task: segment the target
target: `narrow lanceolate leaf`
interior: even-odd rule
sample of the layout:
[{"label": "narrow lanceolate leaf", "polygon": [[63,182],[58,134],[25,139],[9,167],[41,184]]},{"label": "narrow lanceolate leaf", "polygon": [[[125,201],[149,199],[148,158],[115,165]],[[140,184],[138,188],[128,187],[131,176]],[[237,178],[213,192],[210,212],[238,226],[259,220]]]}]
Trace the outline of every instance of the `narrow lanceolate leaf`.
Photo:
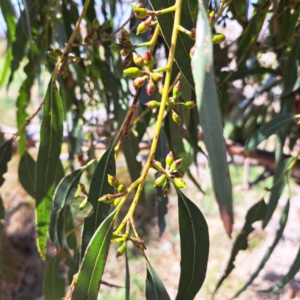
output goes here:
[{"label": "narrow lanceolate leaf", "polygon": [[160,278],[151,265],[146,256],[145,257],[147,269],[146,288],[146,299],[149,300],[170,300],[170,298]]},{"label": "narrow lanceolate leaf", "polygon": [[116,209],[104,220],[95,232],[87,247],[82,260],[78,274],[76,286],[75,286],[72,299],[74,300],[91,299],[97,299],[98,292],[100,288],[102,278],[105,266],[110,244],[113,231],[114,227],[114,223],[116,216]]},{"label": "narrow lanceolate leaf", "polygon": [[267,206],[266,205],[263,199],[251,207],[248,211],[246,216],[246,220],[242,230],[235,240],[229,261],[226,269],[224,274],[217,284],[214,294],[215,294],[222,283],[227,277],[235,267],[234,262],[237,255],[240,250],[246,250],[248,246],[248,238],[249,234],[255,229],[251,226],[255,222],[263,219],[266,213]]},{"label": "narrow lanceolate leaf", "polygon": [[[59,240],[59,236],[64,236],[65,229],[64,222],[58,222],[59,220],[64,218],[64,213],[62,213],[62,210],[71,203],[76,192],[79,181],[83,172],[85,168],[81,168],[76,170],[65,177],[61,180],[56,190],[53,201],[53,208],[51,213],[49,230],[50,238],[57,249],[59,249],[65,246],[66,241],[63,246]],[[60,231],[64,231],[61,235]],[[60,226],[57,225],[60,224]]]},{"label": "narrow lanceolate leaf", "polygon": [[260,143],[268,138],[272,135],[275,134],[290,123],[294,118],[295,120],[295,115],[287,113],[283,114],[281,114],[275,117],[270,121],[260,126],[258,130],[253,133],[248,141],[246,142],[245,149],[248,152],[254,150]]},{"label": "narrow lanceolate leaf", "polygon": [[126,300],[130,300],[130,277],[129,262],[127,250],[127,246],[126,248],[125,253],[125,269],[126,267],[125,273],[126,271],[125,278],[125,298]]},{"label": "narrow lanceolate leaf", "polygon": [[115,176],[116,172],[116,169],[114,157],[114,142],[106,151],[101,158],[98,163],[92,178],[88,196],[88,201],[92,204],[94,211],[92,215],[84,219],[84,225],[82,235],[82,244],[81,255],[85,254],[85,250],[91,239],[98,227],[108,214],[110,206],[111,205],[97,201],[102,195],[109,194],[113,194],[113,187],[108,184],[108,174]]},{"label": "narrow lanceolate leaf", "polygon": [[12,156],[12,140],[10,140],[6,142],[0,147],[0,187],[4,182],[5,180],[3,176],[7,171],[7,165],[10,160]]},{"label": "narrow lanceolate leaf", "polygon": [[35,175],[36,163],[35,161],[30,154],[26,151],[25,151],[21,158],[18,169],[18,172],[19,180],[22,186],[30,196],[34,198],[35,196],[34,190],[35,180]]},{"label": "narrow lanceolate leaf", "polygon": [[282,288],[297,274],[300,269],[300,247],[299,249],[295,259],[292,264],[290,269],[287,273],[287,274],[282,277],[281,279],[276,282],[274,286],[267,290],[260,291],[263,292],[275,292]]},{"label": "narrow lanceolate leaf", "polygon": [[178,291],[176,298],[178,300],[185,300],[194,299],[201,287],[204,281],[206,274],[209,250],[209,238],[208,227],[204,217],[198,207],[179,190],[177,190],[178,198],[179,231],[180,232],[181,248],[181,270]]},{"label": "narrow lanceolate leaf", "polygon": [[59,266],[60,259],[58,256],[54,256],[50,261],[46,268],[45,272],[43,285],[43,289],[45,300],[52,300],[56,299],[58,300],[63,298],[65,294],[65,289],[66,283],[64,278],[59,275],[58,264]]},{"label": "narrow lanceolate leaf", "polygon": [[268,249],[265,254],[261,262],[258,266],[256,270],[252,275],[245,285],[234,295],[232,299],[235,298],[243,292],[254,280],[258,275],[263,268],[273,252],[273,251],[280,240],[282,236],[284,230],[288,219],[289,210],[290,206],[290,200],[288,200],[287,203],[284,208],[280,219],[279,229],[277,231],[276,236],[272,244]]},{"label": "narrow lanceolate leaf", "polygon": [[55,179],[60,166],[61,166],[59,157],[61,150],[63,134],[63,108],[62,101],[57,88],[54,78],[52,77],[50,80],[44,100],[43,113],[43,118],[40,131],[40,143],[36,165],[35,184],[35,192],[38,233],[38,246],[42,259],[45,259],[46,255],[46,245],[47,233],[50,219],[51,201],[55,186]]},{"label": "narrow lanceolate leaf", "polygon": [[279,164],[276,168],[273,181],[273,186],[269,200],[269,203],[268,203],[266,215],[263,221],[263,228],[265,228],[270,220],[277,206],[280,197],[286,185],[287,181],[287,175],[288,169],[293,161],[293,157],[290,157],[279,163]]},{"label": "narrow lanceolate leaf", "polygon": [[207,13],[203,5],[199,2],[199,8],[197,25],[196,30],[196,49],[192,61],[192,67],[195,84],[195,89],[200,122],[203,132],[204,140],[209,156],[208,156],[211,173],[213,186],[216,198],[218,203],[221,216],[223,222],[227,233],[230,237],[232,230],[233,221],[232,200],[232,189],[226,154],[226,148],[223,136],[223,130],[214,77],[212,48],[210,26],[207,17]]}]

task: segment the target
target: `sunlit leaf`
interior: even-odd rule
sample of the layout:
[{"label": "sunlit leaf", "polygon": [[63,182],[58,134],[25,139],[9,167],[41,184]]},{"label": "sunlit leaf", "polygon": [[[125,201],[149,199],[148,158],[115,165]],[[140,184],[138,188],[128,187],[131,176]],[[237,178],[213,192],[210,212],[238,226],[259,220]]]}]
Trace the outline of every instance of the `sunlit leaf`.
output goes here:
[{"label": "sunlit leaf", "polygon": [[260,143],[268,138],[272,135],[276,133],[284,127],[288,125],[294,118],[295,120],[295,115],[291,114],[279,114],[279,115],[275,117],[270,121],[260,126],[258,130],[253,133],[248,141],[246,142],[245,149],[248,152],[254,150]]},{"label": "sunlit leaf", "polygon": [[147,269],[146,288],[146,299],[149,300],[170,300],[170,298],[160,278],[151,265],[146,256],[145,257]]},{"label": "sunlit leaf", "polygon": [[195,89],[200,122],[203,132],[204,140],[208,155],[209,163],[215,196],[219,206],[221,217],[228,235],[231,236],[233,222],[232,199],[232,189],[226,154],[226,147],[223,135],[223,129],[214,77],[212,48],[211,37],[211,31],[209,22],[207,16],[207,12],[204,7],[203,4],[199,3],[199,8],[196,32],[196,49],[192,61],[192,67],[195,84]]},{"label": "sunlit leaf", "polygon": [[85,252],[79,269],[76,286],[75,286],[73,294],[73,300],[91,299],[97,299],[98,292],[100,288],[102,278],[106,262],[114,226],[114,222],[116,217],[116,209],[105,219],[97,229],[91,239],[87,247]]},{"label": "sunlit leaf", "polygon": [[209,250],[209,238],[208,227],[204,217],[198,207],[179,190],[177,190],[178,198],[178,206],[179,228],[181,244],[181,270],[178,291],[176,298],[177,300],[186,299],[194,299],[201,287],[204,281],[206,274]]},{"label": "sunlit leaf", "polygon": [[250,208],[247,213],[245,223],[242,229],[237,237],[235,241],[232,249],[230,258],[224,274],[218,282],[214,294],[215,294],[223,282],[228,276],[235,267],[234,262],[239,251],[247,249],[248,245],[248,237],[253,230],[252,224],[257,221],[262,220],[265,216],[267,207],[263,199],[257,203]]},{"label": "sunlit leaf", "polygon": [[288,200],[287,203],[283,209],[279,224],[280,225],[277,231],[276,236],[272,244],[267,250],[263,258],[253,274],[252,274],[250,278],[244,286],[234,295],[232,299],[235,298],[243,292],[254,280],[258,275],[263,268],[273,252],[273,251],[280,240],[284,231],[286,223],[287,223],[290,205],[290,200]]},{"label": "sunlit leaf", "polygon": [[12,145],[13,141],[11,140],[10,140],[6,142],[0,147],[0,186],[3,184],[5,180],[3,176],[7,171],[7,165],[10,160],[11,160],[12,156]]}]

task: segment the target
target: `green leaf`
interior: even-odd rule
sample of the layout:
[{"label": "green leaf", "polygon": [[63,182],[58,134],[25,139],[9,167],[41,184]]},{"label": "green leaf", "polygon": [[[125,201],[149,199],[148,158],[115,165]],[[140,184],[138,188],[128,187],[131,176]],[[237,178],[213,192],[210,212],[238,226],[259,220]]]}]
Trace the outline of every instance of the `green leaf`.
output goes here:
[{"label": "green leaf", "polygon": [[126,267],[125,272],[126,272],[125,277],[125,298],[126,300],[130,300],[130,279],[129,262],[127,250],[128,251],[126,246],[125,255],[125,269]]},{"label": "green leaf", "polygon": [[45,299],[46,300],[57,300],[62,299],[65,295],[66,284],[65,280],[61,275],[60,277],[58,266],[59,268],[60,259],[56,254],[50,261],[45,270],[44,280],[43,285],[43,291]]},{"label": "green leaf", "polygon": [[34,190],[35,180],[35,175],[36,163],[35,161],[30,154],[26,151],[25,151],[21,158],[18,169],[19,180],[22,186],[30,196],[34,198],[35,196]]},{"label": "green leaf", "polygon": [[[178,67],[182,74],[186,79],[193,89],[194,88],[193,77],[190,66],[190,59],[189,52],[192,47],[194,42],[186,35],[180,32],[178,38],[175,54],[175,61]],[[161,28],[161,32],[168,47],[170,47],[171,38],[173,27],[172,25],[174,21],[173,13],[169,13],[158,17],[158,21]],[[195,27],[191,15],[189,5],[189,1],[182,1],[181,26],[189,30]],[[159,0],[150,0],[151,5],[153,9],[157,11],[174,5],[174,1],[168,0],[163,1]]]},{"label": "green leaf", "polygon": [[286,185],[287,181],[287,175],[288,169],[290,166],[294,158],[290,157],[279,163],[279,164],[276,168],[273,181],[273,186],[269,200],[265,217],[263,221],[263,228],[265,228],[270,220],[277,206],[278,202],[279,199]]},{"label": "green leaf", "polygon": [[247,213],[245,223],[242,230],[241,230],[234,243],[230,258],[224,274],[218,282],[214,294],[215,294],[223,282],[235,267],[234,262],[237,255],[239,251],[247,249],[248,245],[248,237],[253,230],[252,224],[257,221],[262,220],[265,216],[267,207],[263,199],[257,203],[250,208]]},{"label": "green leaf", "polygon": [[108,183],[108,174],[115,176],[116,172],[116,169],[114,157],[114,150],[115,144],[113,143],[106,151],[101,158],[98,163],[92,178],[88,196],[88,201],[92,204],[94,211],[92,215],[84,219],[84,225],[82,235],[82,244],[81,255],[85,254],[85,250],[95,232],[98,227],[108,214],[110,205],[97,201],[101,196],[105,194],[112,194],[114,189]]},{"label": "green leaf", "polygon": [[283,90],[281,95],[282,99],[288,96],[300,88],[300,78],[298,72],[299,65],[300,61],[300,43],[299,39],[296,39],[293,46],[291,51],[289,54],[288,58],[284,72],[283,79]]},{"label": "green leaf", "polygon": [[263,268],[273,252],[273,251],[280,240],[282,236],[284,230],[288,219],[289,210],[290,206],[290,200],[288,200],[282,212],[281,219],[280,217],[279,227],[277,231],[276,236],[271,246],[269,247],[260,263],[255,271],[247,282],[231,299],[235,298],[243,292],[254,280],[258,275]]},{"label": "green leaf", "polygon": [[196,32],[196,49],[192,61],[192,67],[195,84],[195,89],[200,122],[203,132],[204,140],[208,154],[209,163],[211,172],[213,187],[218,204],[222,220],[224,224],[227,233],[230,237],[232,230],[233,219],[232,202],[232,189],[226,154],[226,147],[223,135],[223,129],[219,106],[214,77],[212,48],[210,26],[205,8],[203,4],[199,3],[199,8]]},{"label": "green leaf", "polygon": [[6,23],[7,33],[6,35],[9,42],[12,43],[15,39],[15,32],[16,20],[16,16],[15,5],[9,0],[2,0],[0,3],[1,11],[4,19]]},{"label": "green leaf", "polygon": [[161,280],[151,265],[146,256],[145,257],[147,269],[146,288],[146,299],[149,300],[170,300],[170,298]]},{"label": "green leaf", "polygon": [[78,274],[76,285],[74,289],[73,296],[72,300],[93,299],[97,299],[98,292],[100,288],[102,278],[105,266],[110,244],[114,226],[115,219],[117,214],[115,209],[101,224],[97,229],[91,239],[87,247],[82,260]]},{"label": "green leaf", "polygon": [[259,292],[276,292],[280,289],[284,287],[298,272],[300,268],[300,247],[290,269],[287,273],[287,274],[282,277],[281,279],[276,282],[274,286],[267,290],[263,290]]},{"label": "green leaf", "polygon": [[5,209],[3,204],[3,200],[0,194],[0,221],[1,219],[0,226],[0,252],[1,250],[2,242],[3,232],[5,227],[3,226],[5,226],[4,222],[5,214]]},{"label": "green leaf", "polygon": [[204,281],[206,274],[209,250],[209,238],[208,227],[204,217],[196,205],[184,195],[181,191],[177,189],[178,199],[179,233],[180,231],[181,247],[181,269],[178,292],[176,299],[180,300],[187,299],[194,299]]},{"label": "green leaf", "polygon": [[284,127],[288,125],[291,121],[295,119],[295,115],[286,113],[284,114],[280,114],[267,123],[264,124],[260,126],[258,130],[257,130],[251,135],[250,139],[246,142],[245,149],[248,152],[254,150],[260,143],[279,131]]},{"label": "green leaf", "polygon": [[0,187],[4,182],[5,180],[3,176],[7,171],[7,165],[10,160],[11,160],[12,156],[12,146],[13,140],[11,139],[3,144],[0,148]]},{"label": "green leaf", "polygon": [[49,229],[50,238],[56,248],[58,249],[62,248],[66,246],[66,242],[65,238],[61,241],[59,240],[59,236],[63,237],[65,236],[65,230],[64,221],[57,221],[64,219],[64,214],[63,209],[71,203],[76,192],[82,173],[86,169],[83,167],[71,173],[62,179],[57,188],[54,195],[53,202],[53,208],[51,213]]}]

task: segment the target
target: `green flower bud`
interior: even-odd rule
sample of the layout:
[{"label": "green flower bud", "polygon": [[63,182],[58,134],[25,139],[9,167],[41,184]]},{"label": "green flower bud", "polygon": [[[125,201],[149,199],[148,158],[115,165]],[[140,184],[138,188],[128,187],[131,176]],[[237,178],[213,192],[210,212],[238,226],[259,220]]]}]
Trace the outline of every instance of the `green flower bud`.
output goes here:
[{"label": "green flower bud", "polygon": [[166,175],[162,174],[164,175],[159,176],[154,182],[154,186],[162,186],[165,182],[167,178]]},{"label": "green flower bud", "polygon": [[148,108],[152,109],[156,108],[160,106],[160,102],[159,102],[155,100],[152,100],[150,101],[145,104]]},{"label": "green flower bud", "polygon": [[114,208],[115,206],[116,208],[119,204],[121,200],[121,197],[117,198],[113,201]]},{"label": "green flower bud", "polygon": [[142,22],[138,25],[136,35],[138,35],[144,33],[148,30],[150,26],[149,26],[148,22],[144,21],[145,22]]},{"label": "green flower bud", "polygon": [[162,168],[162,163],[160,161],[154,160],[153,163],[158,166]]},{"label": "green flower bud", "polygon": [[130,35],[126,30],[122,29],[121,32],[121,40],[124,41],[122,40],[126,41],[130,41]]},{"label": "green flower bud", "polygon": [[212,39],[212,43],[214,44],[218,44],[222,43],[225,39],[225,35],[221,33],[220,33],[213,35]]},{"label": "green flower bud", "polygon": [[104,41],[110,41],[111,39],[110,35],[107,33],[102,33],[101,36],[101,40]]},{"label": "green flower bud", "polygon": [[148,51],[146,51],[143,57],[144,64],[147,66],[152,66],[154,61],[154,59],[152,53]]},{"label": "green flower bud", "polygon": [[85,194],[87,194],[85,188],[85,186],[83,184],[79,183],[77,187],[77,189],[81,192]]},{"label": "green flower bud", "polygon": [[165,159],[166,164],[166,168],[169,169],[170,169],[170,167],[174,161],[174,156],[171,150],[167,155]]},{"label": "green flower bud", "polygon": [[181,178],[174,178],[174,183],[176,187],[181,188],[185,188],[186,186],[186,185],[183,179]]},{"label": "green flower bud", "polygon": [[[185,107],[190,109],[195,107],[196,106],[196,102],[194,101],[188,101],[181,104],[181,105]],[[178,104],[180,105],[179,102]]]},{"label": "green flower bud", "polygon": [[132,237],[130,238],[131,240],[138,248],[146,250],[144,249],[146,249],[145,244],[145,242],[143,238],[139,237],[135,238],[137,237]]},{"label": "green flower bud", "polygon": [[163,94],[164,86],[162,83],[159,83],[158,90],[160,95],[161,94],[162,95]]},{"label": "green flower bud", "polygon": [[146,91],[147,95],[151,96],[154,92],[155,90],[155,86],[154,81],[150,79],[146,87]]},{"label": "green flower bud", "polygon": [[98,29],[100,26],[100,24],[98,20],[96,19],[94,19],[92,25],[94,29]]},{"label": "green flower bud", "polygon": [[179,125],[180,125],[181,121],[181,117],[180,116],[175,109],[172,109],[172,118],[175,123]]},{"label": "green flower bud", "polygon": [[116,177],[108,174],[108,183],[112,186],[116,188],[118,188],[119,184],[119,182]]},{"label": "green flower bud", "polygon": [[111,45],[110,47],[112,51],[119,52],[121,49],[121,45],[119,44],[113,44],[115,45]]},{"label": "green flower bud", "polygon": [[126,189],[125,185],[121,184],[118,186],[118,191],[120,194],[124,194],[126,191]]},{"label": "green flower bud", "polygon": [[170,183],[168,179],[163,186],[162,188],[163,190],[163,194],[165,198],[169,193],[170,191]]},{"label": "green flower bud", "polygon": [[163,78],[163,74],[161,73],[151,73],[151,77],[154,81],[158,81],[162,79]]},{"label": "green flower bud", "polygon": [[125,58],[123,61],[123,66],[124,68],[128,68],[130,65],[132,61],[132,53],[129,53]]},{"label": "green flower bud", "polygon": [[100,26],[104,29],[106,29],[110,27],[110,22],[111,21],[107,20]]},{"label": "green flower bud", "polygon": [[126,69],[123,71],[123,75],[124,74],[131,78],[135,78],[139,77],[143,75],[143,73],[139,68],[135,67],[131,67]]},{"label": "green flower bud", "polygon": [[60,49],[56,48],[55,49],[54,47],[53,52],[56,56],[61,56],[62,55],[62,51]]},{"label": "green flower bud", "polygon": [[176,170],[181,168],[182,167],[182,163],[183,159],[181,158],[176,160],[171,164],[171,165],[170,169],[172,170]]},{"label": "green flower bud", "polygon": [[130,54],[131,50],[131,49],[127,47],[123,47],[120,52],[120,55],[123,56],[128,56]]},{"label": "green flower bud", "polygon": [[180,81],[178,81],[175,85],[172,90],[173,97],[176,98],[180,95],[182,89]]},{"label": "green flower bud", "polygon": [[[147,15],[148,17],[148,13],[147,11],[143,5],[142,3],[131,3],[134,14],[137,19],[144,19]],[[139,5],[142,4],[142,6]]]},{"label": "green flower bud", "polygon": [[80,203],[79,208],[80,211],[84,209],[86,207],[88,200],[88,199],[86,196],[83,201]]},{"label": "green flower bud", "polygon": [[215,12],[213,11],[212,10],[209,14],[209,21],[212,22],[214,21],[215,16]]},{"label": "green flower bud", "polygon": [[111,194],[106,194],[104,195],[98,199],[99,202],[108,203],[112,203],[115,199],[115,195]]},{"label": "green flower bud", "polygon": [[124,233],[122,236],[122,237],[124,241],[128,241],[130,237],[130,234],[128,233]]},{"label": "green flower bud", "polygon": [[117,258],[121,256],[125,253],[126,247],[126,243],[124,242],[117,250],[116,256]]},{"label": "green flower bud", "polygon": [[144,64],[142,56],[134,52],[132,53],[133,55],[133,60],[135,64],[139,67],[143,67]]},{"label": "green flower bud", "polygon": [[121,237],[119,237],[112,240],[118,243],[121,243],[126,241]]},{"label": "green flower bud", "polygon": [[148,75],[145,75],[137,78],[133,81],[133,85],[134,87],[138,88],[144,85],[148,78]]}]

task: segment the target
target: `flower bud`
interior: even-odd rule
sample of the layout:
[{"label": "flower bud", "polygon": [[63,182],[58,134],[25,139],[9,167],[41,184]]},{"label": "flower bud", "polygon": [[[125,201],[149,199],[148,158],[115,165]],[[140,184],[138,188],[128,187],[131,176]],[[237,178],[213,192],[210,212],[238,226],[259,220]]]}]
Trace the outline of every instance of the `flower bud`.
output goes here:
[{"label": "flower bud", "polygon": [[181,158],[176,160],[171,164],[171,165],[170,169],[172,170],[176,170],[181,168],[182,167],[182,163],[183,159]]},{"label": "flower bud", "polygon": [[146,91],[147,95],[151,96],[154,92],[155,90],[155,86],[154,81],[150,79],[146,87]]},{"label": "flower bud", "polygon": [[113,202],[114,207],[117,207],[119,204],[121,200],[121,197],[117,197],[119,198],[116,198]]},{"label": "flower bud", "polygon": [[84,209],[86,207],[88,200],[88,199],[86,196],[83,201],[80,203],[79,208],[80,211]]},{"label": "flower bud", "polygon": [[180,116],[177,112],[177,111],[173,109],[172,112],[172,118],[175,123],[179,125],[180,125],[181,121],[181,117]]},{"label": "flower bud", "polygon": [[114,176],[108,174],[108,183],[112,186],[116,188],[118,188],[119,184],[119,183],[118,179]]},{"label": "flower bud", "polygon": [[83,184],[79,183],[77,187],[77,189],[81,192],[85,194],[87,194],[85,188],[85,186]]},{"label": "flower bud", "polygon": [[167,178],[166,175],[162,174],[164,175],[159,176],[154,182],[154,186],[162,186],[165,182]]},{"label": "flower bud", "polygon": [[104,41],[110,41],[111,39],[110,35],[107,33],[102,33],[101,36],[101,40]]},{"label": "flower bud", "polygon": [[104,195],[100,198],[97,200],[100,202],[107,203],[111,203],[115,200],[115,196],[112,194],[106,194]]},{"label": "flower bud", "polygon": [[116,256],[117,258],[121,256],[125,253],[126,247],[126,243],[124,242],[117,250]]},{"label": "flower bud", "polygon": [[220,33],[213,35],[212,39],[212,43],[214,44],[218,44],[222,43],[225,39],[225,35],[221,33]]},{"label": "flower bud", "polygon": [[143,67],[144,64],[142,56],[134,52],[132,53],[133,55],[133,60],[136,65],[140,67]]},{"label": "flower bud", "polygon": [[166,164],[166,168],[169,169],[170,169],[170,167],[174,161],[174,156],[171,150],[167,155],[165,159]]},{"label": "flower bud", "polygon": [[142,22],[138,25],[136,35],[138,35],[144,33],[148,30],[150,26],[149,26],[148,22],[144,21]]},{"label": "flower bud", "polygon": [[175,105],[183,106],[189,109],[194,108],[196,106],[196,102],[194,101],[189,101],[185,102],[180,102]]},{"label": "flower bud", "polygon": [[118,189],[118,191],[120,194],[124,194],[126,192],[126,188],[125,185],[121,184],[120,184],[117,189]]},{"label": "flower bud", "polygon": [[121,32],[121,40],[124,41],[122,40],[126,41],[130,41],[130,35],[126,30],[122,29]]},{"label": "flower bud", "polygon": [[99,21],[96,19],[94,19],[92,25],[94,29],[98,29],[100,26]]},{"label": "flower bud", "polygon": [[114,51],[119,52],[121,49],[121,45],[119,44],[113,44],[115,45],[111,45],[110,47],[112,51]]},{"label": "flower bud", "polygon": [[133,86],[137,88],[138,88],[144,85],[148,78],[148,76],[147,75],[143,75],[145,76],[137,77],[133,82]]},{"label": "flower bud", "polygon": [[212,22],[214,21],[215,16],[215,12],[213,11],[212,10],[209,14],[209,21]]},{"label": "flower bud", "polygon": [[154,160],[153,159],[153,163],[158,166],[162,168],[162,163],[160,161]]},{"label": "flower bud", "polygon": [[125,233],[122,235],[122,239],[125,241],[128,241],[130,237],[129,233]]},{"label": "flower bud", "polygon": [[114,238],[113,241],[119,243],[121,243],[125,241],[122,237],[116,237],[118,238]]},{"label": "flower bud", "polygon": [[186,185],[183,179],[181,178],[174,178],[174,183],[176,187],[181,188],[185,188],[186,186]]},{"label": "flower bud", "polygon": [[191,58],[192,58],[195,52],[196,48],[195,44],[190,50],[189,54]]},{"label": "flower bud", "polygon": [[125,58],[123,61],[123,66],[124,68],[128,68],[130,65],[132,61],[132,53],[129,53]]},{"label": "flower bud", "polygon": [[152,100],[150,101],[145,104],[148,108],[152,109],[156,108],[160,106],[160,102],[159,102],[155,100]]},{"label": "flower bud", "polygon": [[181,178],[184,176],[184,172],[183,172],[179,170],[172,170],[171,173],[171,177],[174,178],[174,177]]},{"label": "flower bud", "polygon": [[55,49],[54,47],[53,52],[56,56],[61,56],[62,55],[62,51],[60,49],[56,48]]},{"label": "flower bud", "polygon": [[170,183],[168,179],[163,186],[162,189],[163,187],[163,194],[165,198],[169,193],[170,191]]},{"label": "flower bud", "polygon": [[123,56],[128,56],[130,54],[131,50],[131,49],[127,47],[123,47],[120,51],[120,55]]},{"label": "flower bud", "polygon": [[123,69],[123,74],[124,74],[131,78],[135,78],[139,77],[143,75],[142,71],[140,69],[136,67],[131,67],[129,68],[128,68],[124,70]]},{"label": "flower bud", "polygon": [[159,83],[158,90],[160,95],[161,94],[162,95],[163,94],[164,86],[162,83]]},{"label": "flower bud", "polygon": [[135,238],[137,237],[132,237],[130,238],[131,240],[138,248],[146,250],[144,249],[146,249],[145,244],[145,242],[143,238],[139,237]]},{"label": "flower bud", "polygon": [[[148,13],[143,4],[141,3],[132,3],[132,7],[134,14],[137,19],[144,19],[148,14]],[[141,4],[143,5],[141,6],[140,4]]]},{"label": "flower bud", "polygon": [[104,29],[106,29],[110,27],[110,22],[111,21],[107,20],[100,26]]},{"label": "flower bud", "polygon": [[195,40],[196,38],[196,29],[194,28],[192,28],[190,32],[191,32],[191,36],[190,34],[191,39]]},{"label": "flower bud", "polygon": [[147,66],[152,66],[154,59],[152,53],[148,51],[146,51],[143,57],[144,64]]},{"label": "flower bud", "polygon": [[151,77],[154,81],[158,81],[162,79],[163,78],[163,74],[161,73],[151,73]]},{"label": "flower bud", "polygon": [[178,81],[175,85],[172,90],[173,97],[177,98],[180,94],[182,89],[180,81]]}]

